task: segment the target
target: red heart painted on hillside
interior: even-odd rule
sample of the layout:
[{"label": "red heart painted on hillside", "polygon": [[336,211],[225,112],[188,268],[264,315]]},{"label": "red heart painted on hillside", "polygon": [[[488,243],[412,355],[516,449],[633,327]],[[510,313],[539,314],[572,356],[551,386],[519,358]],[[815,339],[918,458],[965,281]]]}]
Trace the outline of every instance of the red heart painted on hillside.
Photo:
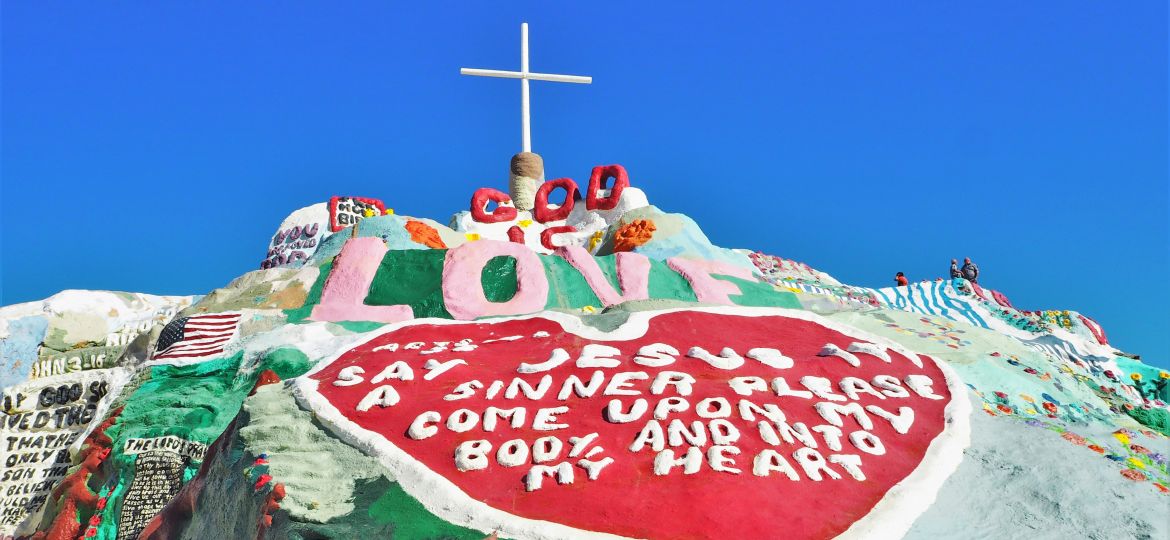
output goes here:
[{"label": "red heart painted on hillside", "polygon": [[298,394],[340,437],[380,459],[411,495],[444,520],[507,537],[766,538],[899,537],[931,503],[940,485],[958,464],[967,442],[969,406],[962,383],[941,363],[807,312],[768,308],[713,308],[636,313],[610,334],[583,325],[575,318],[557,313],[473,323],[425,320],[396,325],[297,380]]}]

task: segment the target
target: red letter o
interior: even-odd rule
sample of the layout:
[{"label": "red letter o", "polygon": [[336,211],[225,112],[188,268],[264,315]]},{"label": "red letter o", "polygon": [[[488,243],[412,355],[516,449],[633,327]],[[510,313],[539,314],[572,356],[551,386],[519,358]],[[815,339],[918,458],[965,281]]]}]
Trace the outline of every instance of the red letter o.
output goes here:
[{"label": "red letter o", "polygon": [[[578,189],[576,184],[571,178],[560,178],[545,182],[539,187],[535,196],[534,217],[538,222],[543,223],[567,219],[574,207],[576,194]],[[565,203],[554,209],[549,207],[548,198],[551,192],[557,188],[563,188],[566,192]]]},{"label": "red letter o", "polygon": [[[511,198],[507,194],[492,188],[479,188],[473,195],[470,209],[473,219],[478,222],[485,223],[493,223],[510,221],[516,218],[517,214],[515,207],[502,205],[511,202]],[[494,212],[488,213],[486,209],[489,202],[495,202],[499,205]]]},{"label": "red letter o", "polygon": [[[610,210],[616,207],[625,188],[629,186],[628,174],[623,166],[615,165],[593,167],[586,201],[588,210]],[[608,197],[599,198],[598,193],[603,187],[604,180],[608,180],[613,177],[614,181]]]}]

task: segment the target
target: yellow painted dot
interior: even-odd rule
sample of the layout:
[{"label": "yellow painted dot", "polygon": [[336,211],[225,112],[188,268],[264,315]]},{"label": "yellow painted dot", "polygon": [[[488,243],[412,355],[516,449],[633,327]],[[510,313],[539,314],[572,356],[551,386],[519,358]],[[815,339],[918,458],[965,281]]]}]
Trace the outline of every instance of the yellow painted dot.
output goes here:
[{"label": "yellow painted dot", "polygon": [[523,228],[527,228],[529,226],[533,223],[533,221],[529,219],[519,220],[518,225]]},{"label": "yellow painted dot", "polygon": [[384,210],[384,215],[392,215],[395,213],[393,208],[388,208]]},{"label": "yellow painted dot", "polygon": [[465,233],[465,237],[466,237],[468,241],[476,241],[480,239],[480,235],[477,233]]}]

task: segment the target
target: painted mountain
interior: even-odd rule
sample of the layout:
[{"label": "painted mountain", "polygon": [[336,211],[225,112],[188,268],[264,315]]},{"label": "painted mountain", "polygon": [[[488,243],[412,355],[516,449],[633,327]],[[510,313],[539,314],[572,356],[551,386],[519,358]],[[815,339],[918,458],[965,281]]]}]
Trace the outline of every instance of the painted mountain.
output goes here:
[{"label": "painted mountain", "polygon": [[565,178],[544,182],[522,199],[487,187],[446,223],[397,215],[376,197],[339,196],[291,213],[256,257],[258,268],[205,295],[174,297],[103,291],[64,291],[46,300],[0,308],[0,372],[4,413],[0,427],[0,538],[298,538],[1145,538],[1170,538],[1169,374],[1110,346],[1105,330],[1084,313],[1017,309],[1005,294],[959,276],[875,290],[841,283],[822,271],[780,256],[713,245],[694,220],[653,206],[620,165],[594,168],[587,184]]}]

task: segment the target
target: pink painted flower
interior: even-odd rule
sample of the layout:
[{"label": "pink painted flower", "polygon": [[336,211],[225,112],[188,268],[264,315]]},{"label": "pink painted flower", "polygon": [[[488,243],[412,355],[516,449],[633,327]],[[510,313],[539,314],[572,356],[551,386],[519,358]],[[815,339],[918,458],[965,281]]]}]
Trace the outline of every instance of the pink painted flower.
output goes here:
[{"label": "pink painted flower", "polygon": [[1071,432],[1065,432],[1061,436],[1066,440],[1074,444],[1081,446],[1085,446],[1088,442],[1083,437],[1075,433]]},{"label": "pink painted flower", "polygon": [[1147,455],[1150,453],[1150,450],[1140,445],[1136,444],[1133,444],[1129,446],[1132,451],[1140,454]]}]

